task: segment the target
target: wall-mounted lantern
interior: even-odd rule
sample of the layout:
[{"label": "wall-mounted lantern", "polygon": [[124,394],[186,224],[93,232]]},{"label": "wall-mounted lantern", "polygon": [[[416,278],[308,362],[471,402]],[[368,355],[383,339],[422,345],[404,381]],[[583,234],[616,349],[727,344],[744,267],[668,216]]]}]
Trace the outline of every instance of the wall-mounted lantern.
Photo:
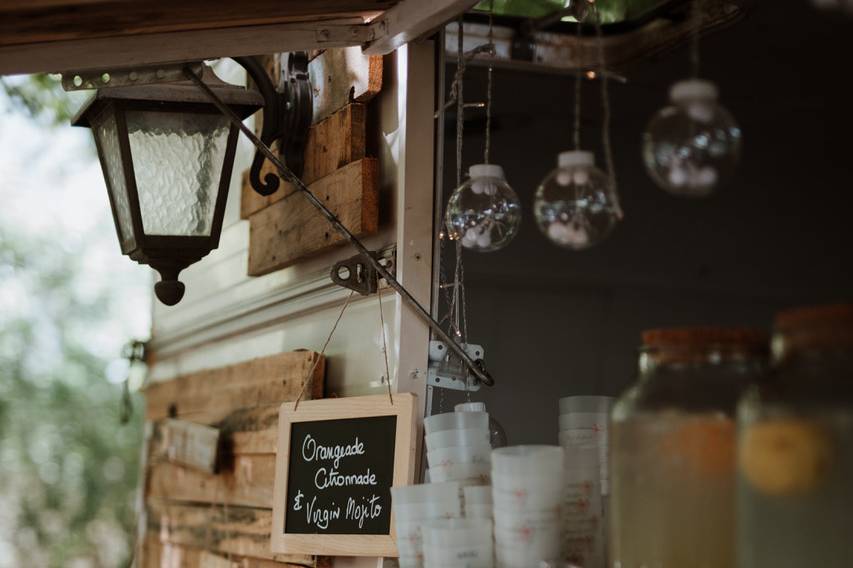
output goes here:
[{"label": "wall-mounted lantern", "polygon": [[[109,195],[112,212],[122,252],[141,264],[148,264],[160,273],[161,281],[155,284],[156,297],[165,304],[174,305],[182,299],[186,287],[177,279],[181,271],[205,256],[218,245],[235,155],[238,131],[197,86],[186,80],[180,66],[171,69],[144,69],[85,76],[69,74],[62,79],[68,89],[100,87],[72,121],[75,126],[86,126],[92,128]],[[236,58],[248,71],[261,92],[222,82],[204,63],[193,64],[208,87],[241,118],[246,118],[262,107],[266,107],[263,139],[268,143],[282,137],[287,126],[297,123],[306,131],[311,122],[310,101],[308,118],[294,119],[284,98],[290,93],[278,93],[261,65],[253,58]],[[277,176],[268,175],[262,183],[258,176],[264,159],[259,154],[251,167],[252,184],[262,194],[272,193],[279,186]]]}]

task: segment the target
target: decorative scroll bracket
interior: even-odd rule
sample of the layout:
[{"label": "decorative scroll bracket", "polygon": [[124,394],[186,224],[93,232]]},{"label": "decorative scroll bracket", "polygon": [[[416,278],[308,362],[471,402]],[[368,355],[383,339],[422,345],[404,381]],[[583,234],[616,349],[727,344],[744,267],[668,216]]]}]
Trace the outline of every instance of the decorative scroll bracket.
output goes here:
[{"label": "decorative scroll bracket", "polygon": [[[279,141],[279,149],[288,168],[298,176],[301,176],[304,168],[304,156],[308,134],[313,118],[313,106],[311,88],[308,76],[308,52],[293,52],[289,54],[284,76],[283,92],[278,91],[258,58],[254,57],[233,57],[234,61],[244,67],[263,97],[264,101],[263,116],[263,124],[260,138],[268,147],[275,141]],[[251,185],[257,193],[265,196],[275,193],[280,185],[279,175],[267,172],[262,181],[260,176],[265,157],[260,151],[256,151],[249,173]]]}]

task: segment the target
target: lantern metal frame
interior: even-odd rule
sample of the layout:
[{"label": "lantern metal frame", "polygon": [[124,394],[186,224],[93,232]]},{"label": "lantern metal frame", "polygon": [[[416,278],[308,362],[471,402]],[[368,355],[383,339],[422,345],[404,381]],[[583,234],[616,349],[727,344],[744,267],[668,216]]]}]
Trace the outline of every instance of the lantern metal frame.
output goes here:
[{"label": "lantern metal frame", "polygon": [[[180,83],[114,87],[98,90],[83,107],[72,121],[72,125],[93,127],[108,113],[112,113],[115,119],[119,148],[121,174],[130,218],[130,227],[123,225],[115,195],[122,189],[114,187],[108,171],[108,160],[100,136],[94,136],[109,195],[111,210],[122,253],[141,264],[147,264],[160,273],[162,280],[155,284],[155,294],[166,305],[174,305],[182,299],[185,288],[178,278],[180,272],[218,247],[236,150],[239,129],[229,124],[223,162],[217,165],[219,178],[209,234],[203,235],[151,235],[146,233],[141,209],[134,161],[127,124],[127,112],[150,111],[167,113],[221,116],[221,112],[189,81]],[[239,117],[245,118],[262,107],[263,99],[257,92],[223,82],[216,77],[209,68],[204,67],[203,79]]]}]

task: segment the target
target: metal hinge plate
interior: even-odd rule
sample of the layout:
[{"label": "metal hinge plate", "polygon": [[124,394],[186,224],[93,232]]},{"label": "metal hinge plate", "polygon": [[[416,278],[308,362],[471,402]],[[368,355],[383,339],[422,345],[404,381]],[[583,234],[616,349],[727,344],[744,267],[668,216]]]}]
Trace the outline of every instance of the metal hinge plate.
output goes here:
[{"label": "metal hinge plate", "polygon": [[[357,292],[363,295],[369,295],[374,293],[378,290],[379,282],[379,272],[365,259],[363,255],[359,254],[334,264],[330,271],[330,278],[334,283]],[[394,263],[396,256],[396,245],[388,248],[370,253],[381,265],[393,275],[395,271]]]},{"label": "metal hinge plate", "polygon": [[[448,354],[447,346],[442,341],[430,341],[429,358],[428,385],[441,388],[464,391],[478,391],[481,385],[468,371],[468,370],[459,360]],[[475,361],[482,360],[484,356],[484,348],[480,345],[467,343],[464,347],[466,353]]]}]

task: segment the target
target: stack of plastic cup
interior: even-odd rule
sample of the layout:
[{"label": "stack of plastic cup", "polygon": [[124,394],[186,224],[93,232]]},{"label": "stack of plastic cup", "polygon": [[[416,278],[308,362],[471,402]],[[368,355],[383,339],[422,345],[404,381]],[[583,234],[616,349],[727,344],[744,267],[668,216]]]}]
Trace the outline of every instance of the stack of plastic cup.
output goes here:
[{"label": "stack of plastic cup", "polygon": [[425,522],[423,533],[424,568],[494,568],[494,555],[491,520],[483,519],[450,519]]},{"label": "stack of plastic cup", "polygon": [[492,519],[493,515],[493,507],[492,488],[489,486],[469,486],[463,488],[464,502],[464,516],[467,518]]},{"label": "stack of plastic cup", "polygon": [[457,481],[464,485],[479,485],[488,484],[489,480],[491,447],[490,442],[489,417],[487,412],[460,411],[434,415],[423,419],[426,436],[428,466],[428,479],[433,483],[438,482]]},{"label": "stack of plastic cup", "polygon": [[423,566],[422,526],[429,521],[451,519],[461,517],[460,485],[456,483],[434,483],[436,484],[416,485],[391,488],[393,513],[400,568],[419,568]]},{"label": "stack of plastic cup", "polygon": [[562,502],[564,487],[564,452],[559,446],[512,446],[494,450],[492,457],[492,478],[495,548],[498,568],[529,568],[537,566],[543,560],[549,561],[561,558],[561,538]]},{"label": "stack of plastic cup", "polygon": [[[599,483],[602,531],[601,536],[601,545],[605,551],[607,547],[606,535],[609,488],[608,443],[609,415],[615,399],[611,397],[599,396],[572,396],[560,399],[559,436],[560,445],[566,450],[568,460],[572,461],[572,456],[578,448],[595,447],[598,451]],[[602,562],[606,565],[606,557]]]},{"label": "stack of plastic cup", "polygon": [[595,445],[599,450],[600,479],[602,494],[606,496],[609,492],[608,447],[608,435],[609,415],[615,398],[602,396],[572,396],[560,399],[559,436],[560,445],[564,447],[583,445]]},{"label": "stack of plastic cup", "polygon": [[579,445],[565,447],[566,456],[564,477],[565,481],[562,533],[562,554],[563,558],[587,568],[605,568],[603,509],[601,502],[599,455],[598,447],[593,445]]}]

